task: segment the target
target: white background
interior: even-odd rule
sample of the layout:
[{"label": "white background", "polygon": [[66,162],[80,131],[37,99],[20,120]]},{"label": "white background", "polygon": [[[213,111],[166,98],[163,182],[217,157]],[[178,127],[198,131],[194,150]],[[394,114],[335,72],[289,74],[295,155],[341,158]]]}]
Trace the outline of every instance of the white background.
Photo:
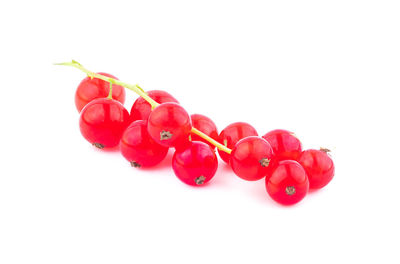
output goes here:
[{"label": "white background", "polygon": [[[398,263],[400,228],[399,118],[400,58],[400,1],[308,1],[171,1],[3,1],[0,5],[0,85],[1,89],[0,228],[0,263],[309,263]],[[336,168],[335,178],[326,188],[309,194],[301,203],[291,207],[282,207],[271,200],[265,191],[264,181],[246,182],[236,177],[222,161],[214,180],[205,188],[191,188],[177,180],[170,167],[171,155],[154,170],[136,170],[117,152],[98,151],[81,137],[78,125],[79,116],[74,105],[74,91],[84,75],[75,69],[51,64],[76,59],[91,70],[108,72],[127,82],[138,83],[146,90],[163,89],[173,94],[190,113],[201,113],[213,118],[220,130],[234,121],[250,122],[262,134],[276,128],[292,129],[302,140],[305,148],[327,147],[332,149]],[[136,96],[128,90],[126,106],[129,110]]]}]

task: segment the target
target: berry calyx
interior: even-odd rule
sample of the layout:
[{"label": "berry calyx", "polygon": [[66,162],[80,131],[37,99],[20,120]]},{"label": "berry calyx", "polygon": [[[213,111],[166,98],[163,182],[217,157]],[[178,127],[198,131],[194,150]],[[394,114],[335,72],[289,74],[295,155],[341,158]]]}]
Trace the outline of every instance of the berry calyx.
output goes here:
[{"label": "berry calyx", "polygon": [[241,178],[245,180],[251,181],[255,181],[263,178],[268,173],[270,162],[274,158],[274,154],[272,149],[268,142],[262,138],[257,136],[249,136],[238,141],[232,150],[232,152],[230,155],[230,164],[235,174]]},{"label": "berry calyx", "polygon": [[132,167],[138,168],[143,167],[149,167],[154,166],[161,162],[164,159],[168,152],[168,147],[164,147],[158,144],[152,139],[148,133],[147,128],[147,121],[143,120],[138,120],[133,122],[127,127],[122,136],[121,141],[121,152],[124,157],[130,162]]},{"label": "berry calyx", "polygon": [[[134,103],[130,111],[131,121],[142,120],[147,120],[152,110],[152,106],[143,98],[139,97]],[[147,95],[155,101],[160,104],[168,102],[172,102],[179,103],[173,96],[168,93],[164,91],[158,90],[152,90],[147,92]]]},{"label": "berry calyx", "polygon": [[262,158],[259,162],[262,167],[268,167],[271,162],[271,159],[266,158]]},{"label": "berry calyx", "polygon": [[276,156],[277,160],[296,160],[300,155],[302,151],[302,145],[299,139],[295,136],[293,132],[288,131],[286,130],[279,129],[268,132],[262,137],[268,141],[273,149]]},{"label": "berry calyx", "polygon": [[[237,122],[229,125],[220,132],[219,137],[219,142],[221,143],[228,148],[232,149],[239,140],[246,137],[253,136],[258,136],[258,134],[254,127],[253,128],[250,124],[243,122]],[[219,155],[223,161],[229,164],[230,154],[225,151],[221,151],[220,148],[218,151]]]},{"label": "berry calyx", "polygon": [[201,185],[205,183],[206,177],[202,175],[200,176],[196,178],[195,177],[195,181],[196,185]]},{"label": "berry calyx", "polygon": [[176,103],[163,103],[156,107],[151,113],[148,119],[148,123],[147,127],[149,135],[153,138],[154,141],[163,146],[170,147],[176,147],[187,142],[189,139],[189,134],[191,130],[192,126],[190,117],[186,111],[183,107]]},{"label": "berry calyx", "polygon": [[[218,131],[216,126],[214,122],[209,118],[206,116],[199,114],[193,114],[190,116],[192,121],[192,126],[208,136],[212,138],[217,141],[219,139],[218,135]],[[193,133],[191,133],[191,140],[194,141],[201,141],[207,144],[213,149],[215,149],[215,146],[211,143],[203,138]]]},{"label": "berry calyx", "polygon": [[175,175],[183,182],[189,185],[194,186],[201,186],[210,181],[214,176],[218,166],[218,160],[216,156],[214,151],[205,143],[197,141],[193,141],[195,142],[190,142],[183,147],[176,149],[172,161],[172,165]]},{"label": "berry calyx", "polygon": [[291,205],[297,203],[303,199],[306,195],[308,191],[309,187],[309,183],[308,178],[305,171],[301,165],[297,162],[292,160],[286,160],[284,161],[280,161],[278,165],[274,169],[270,177],[266,177],[266,188],[268,193],[272,199],[281,204],[286,205]]},{"label": "berry calyx", "polygon": [[331,181],[334,176],[335,167],[333,161],[327,153],[330,150],[326,149],[317,150],[313,149],[305,150],[301,155],[298,161],[303,167],[307,173],[311,189],[319,189],[327,185]]},{"label": "berry calyx", "polygon": [[142,165],[139,163],[135,161],[131,161],[130,163],[132,167],[136,168],[140,168]]},{"label": "berry calyx", "polygon": [[104,147],[104,145],[100,143],[95,142],[93,143],[92,144],[92,145],[100,149],[103,149]]},{"label": "berry calyx", "polygon": [[100,98],[92,101],[83,108],[81,112],[79,122],[80,130],[85,139],[100,149],[113,147],[118,145],[120,141],[123,132],[129,123],[129,114],[128,112],[121,103],[115,100],[106,98]]},{"label": "berry calyx", "polygon": [[[75,95],[75,105],[79,113],[83,108],[83,107],[91,101],[98,98],[105,98],[109,95],[110,89],[110,84],[102,79],[96,78],[92,78],[88,76],[81,81],[76,90]],[[114,85],[112,91],[112,98],[118,101],[123,105],[125,101],[125,90],[122,86],[118,85]],[[117,80],[119,80],[114,76],[107,73],[97,73]]]}]

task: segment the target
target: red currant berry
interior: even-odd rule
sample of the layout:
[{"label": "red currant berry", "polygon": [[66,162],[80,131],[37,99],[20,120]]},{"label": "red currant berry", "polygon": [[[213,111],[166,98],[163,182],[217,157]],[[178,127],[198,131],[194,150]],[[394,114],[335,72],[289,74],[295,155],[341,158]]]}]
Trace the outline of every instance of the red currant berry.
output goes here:
[{"label": "red currant berry", "polygon": [[[218,141],[218,133],[217,128],[214,122],[209,118],[203,115],[199,114],[192,114],[191,117],[192,122],[192,126],[215,140]],[[215,147],[215,146],[197,135],[193,133],[192,132],[191,137],[192,141],[201,141],[208,144],[214,151]]]},{"label": "red currant berry", "polygon": [[161,145],[168,147],[176,147],[182,144],[187,142],[192,127],[191,120],[189,115],[183,107],[176,103],[163,103],[156,107],[151,113],[148,120],[148,124],[147,128],[150,135],[154,141]]},{"label": "red currant berry", "polygon": [[172,162],[172,166],[175,174],[181,181],[189,185],[195,186],[199,186],[204,184],[211,180],[215,174],[218,166],[218,160],[216,156],[214,151],[206,144],[202,142],[192,142],[185,145],[185,147],[177,149],[174,154]]},{"label": "red currant berry", "polygon": [[[224,129],[223,129],[219,135],[219,142],[229,148],[232,149],[239,140],[246,137],[251,136],[258,136],[258,134],[254,127],[253,128],[250,124],[243,122],[237,122],[229,125]],[[230,155],[224,151],[218,150],[219,155],[224,162],[229,163]]]},{"label": "red currant berry", "polygon": [[242,139],[237,142],[232,151],[230,157],[230,164],[235,174],[241,178],[245,180],[252,181],[258,180],[262,178],[267,174],[270,164],[274,158],[273,151],[270,145],[267,141],[260,137],[256,136],[251,136]]},{"label": "red currant berry", "polygon": [[[77,89],[75,95],[75,103],[76,107],[79,112],[83,109],[83,107],[91,101],[98,98],[104,98],[108,96],[109,92],[110,84],[102,79],[94,78],[87,77],[82,80]],[[122,103],[122,105],[125,101],[125,90],[122,86],[116,85],[112,85],[112,98]],[[104,73],[97,73],[99,74],[119,80],[111,74]]]},{"label": "red currant berry", "polygon": [[[130,111],[131,121],[140,120],[147,120],[151,112],[152,111],[151,106],[146,100],[141,97],[139,97],[134,103]],[[158,90],[147,91],[147,95],[160,104],[168,102],[172,102],[179,103],[173,96],[168,93],[164,91]]]},{"label": "red currant berry", "polygon": [[80,130],[85,139],[94,145],[99,148],[108,148],[116,146],[119,144],[122,134],[125,129],[129,124],[129,114],[128,112],[121,103],[115,100],[106,98],[98,98],[87,104],[82,110],[80,116]]},{"label": "red currant berry", "polygon": [[292,160],[287,160],[283,161],[280,161],[278,165],[275,168],[270,177],[266,178],[266,187],[267,191],[273,200],[281,204],[286,205],[291,205],[296,203],[300,201],[304,198],[308,191],[309,187],[309,182],[305,171],[301,165],[297,162]]},{"label": "red currant berry", "polygon": [[302,151],[302,145],[299,139],[290,131],[277,129],[269,132],[262,137],[268,141],[273,149],[276,156],[277,160],[296,160],[300,155]]},{"label": "red currant berry", "polygon": [[311,189],[318,189],[323,187],[331,181],[334,176],[334,172],[335,168],[332,160],[327,153],[329,150],[325,149],[317,150],[311,149],[309,150],[303,151],[299,159],[299,163],[302,165],[306,172],[308,177]]},{"label": "red currant berry", "polygon": [[137,120],[132,123],[127,127],[122,136],[121,141],[121,152],[124,157],[130,162],[133,167],[148,167],[153,166],[159,163],[164,159],[168,152],[168,148],[160,145],[155,142],[150,136],[147,131],[147,121],[143,120]]}]

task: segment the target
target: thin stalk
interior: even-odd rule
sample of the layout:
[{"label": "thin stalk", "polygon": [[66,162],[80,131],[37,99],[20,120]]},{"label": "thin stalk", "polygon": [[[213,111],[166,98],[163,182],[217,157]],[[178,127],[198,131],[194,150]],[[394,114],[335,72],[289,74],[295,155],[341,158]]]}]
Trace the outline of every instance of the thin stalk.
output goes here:
[{"label": "thin stalk", "polygon": [[[93,78],[97,78],[105,81],[110,83],[110,90],[108,98],[112,99],[112,85],[114,84],[122,86],[133,91],[146,100],[150,104],[153,109],[160,104],[147,95],[145,91],[137,84],[134,85],[122,82],[113,78],[108,77],[100,74],[95,73],[84,68],[81,64],[76,61],[72,60],[71,62],[59,63],[54,64],[57,65],[70,66],[80,70],[86,73],[89,77]],[[220,150],[230,154],[232,150],[220,143],[210,137],[202,132],[193,127],[192,126],[191,132],[199,136],[218,148]]]},{"label": "thin stalk", "polygon": [[192,126],[191,132],[206,140],[215,146],[222,151],[226,152],[226,153],[230,154],[232,150],[207,135],[203,133],[197,129],[193,127]]},{"label": "thin stalk", "polygon": [[159,105],[159,104],[146,94],[142,88],[136,84],[134,85],[122,82],[118,80],[92,72],[83,67],[81,64],[76,61],[72,60],[74,61],[62,63],[57,63],[54,65],[58,65],[71,66],[76,68],[86,73],[89,77],[93,78],[97,78],[113,84],[119,85],[131,90],[138,94],[138,95],[142,97],[154,108]]},{"label": "thin stalk", "polygon": [[109,93],[107,98],[110,99],[112,99],[112,84],[110,81],[110,84]]}]

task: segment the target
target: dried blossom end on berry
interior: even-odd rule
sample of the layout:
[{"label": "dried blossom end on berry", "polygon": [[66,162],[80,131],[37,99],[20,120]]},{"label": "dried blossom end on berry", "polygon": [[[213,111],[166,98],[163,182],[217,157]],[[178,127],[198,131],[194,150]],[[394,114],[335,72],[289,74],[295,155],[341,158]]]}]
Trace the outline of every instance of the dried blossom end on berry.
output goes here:
[{"label": "dried blossom end on berry", "polygon": [[172,133],[168,132],[170,131],[166,131],[162,130],[164,131],[160,132],[160,140],[167,140],[171,138],[172,138]]},{"label": "dried blossom end on berry", "polygon": [[331,150],[327,148],[320,147],[320,151],[327,153],[331,152]]},{"label": "dried blossom end on berry", "polygon": [[291,196],[292,195],[296,193],[296,188],[293,186],[287,186],[285,190],[286,194]]},{"label": "dried blossom end on berry", "polygon": [[141,163],[140,165],[139,163],[135,161],[132,161],[130,162],[132,167],[136,168],[140,168],[141,167]]},{"label": "dried blossom end on berry", "polygon": [[267,158],[264,158],[260,160],[259,163],[260,163],[262,167],[268,167],[270,163],[271,160]]},{"label": "dried blossom end on berry", "polygon": [[204,184],[204,183],[206,179],[206,177],[202,176],[200,176],[196,178],[195,181],[196,185],[200,185]]},{"label": "dried blossom end on berry", "polygon": [[97,142],[93,143],[93,146],[98,147],[96,148],[103,149],[104,147],[104,145],[100,143],[95,143]]}]

